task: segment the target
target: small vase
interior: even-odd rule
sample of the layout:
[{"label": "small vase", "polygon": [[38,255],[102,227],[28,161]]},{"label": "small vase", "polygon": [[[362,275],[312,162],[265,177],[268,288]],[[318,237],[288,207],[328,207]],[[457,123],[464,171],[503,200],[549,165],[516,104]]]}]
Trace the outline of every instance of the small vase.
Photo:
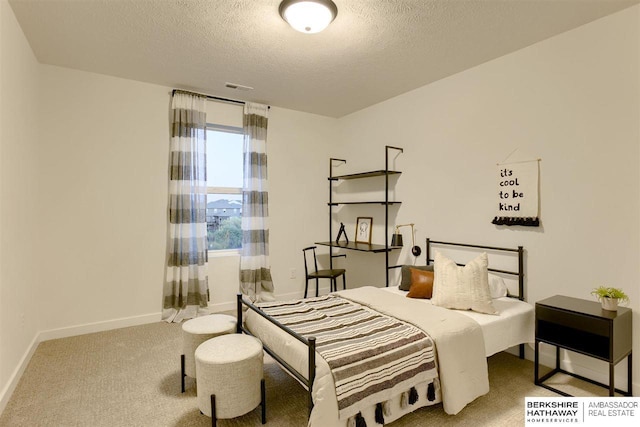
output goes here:
[{"label": "small vase", "polygon": [[618,299],[616,298],[606,298],[606,297],[601,299],[602,307],[604,310],[613,311],[617,311],[618,303]]}]

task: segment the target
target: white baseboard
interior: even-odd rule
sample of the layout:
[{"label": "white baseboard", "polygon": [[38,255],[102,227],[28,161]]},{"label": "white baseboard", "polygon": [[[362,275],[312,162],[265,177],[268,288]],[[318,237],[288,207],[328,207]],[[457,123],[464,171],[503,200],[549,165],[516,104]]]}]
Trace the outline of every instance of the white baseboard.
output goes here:
[{"label": "white baseboard", "polygon": [[39,343],[39,334],[36,334],[16,367],[10,377],[7,383],[0,393],[0,414],[3,412],[22,375],[24,372]]},{"label": "white baseboard", "polygon": [[[304,296],[304,291],[300,291],[292,292],[291,293],[283,294],[278,295],[277,300],[302,299]],[[325,287],[320,286],[319,289],[318,295],[322,296],[327,294],[331,292],[330,288],[329,286]],[[311,289],[311,286],[308,292],[308,297],[315,297],[315,288]]]},{"label": "white baseboard", "polygon": [[3,411],[39,344],[44,341],[102,331],[157,322],[161,320],[161,312],[144,315],[136,316],[86,324],[56,329],[42,331],[36,334],[8,381],[5,387],[0,393],[0,414]]},{"label": "white baseboard", "polygon": [[85,324],[62,328],[42,331],[39,334],[39,342],[55,339],[62,338],[115,329],[157,322],[161,320],[161,312],[135,316]]},{"label": "white baseboard", "polygon": [[209,302],[208,307],[211,313],[232,312],[236,313],[235,312],[236,308],[236,302],[234,301],[235,302],[231,302],[213,303],[215,304],[210,303]]}]

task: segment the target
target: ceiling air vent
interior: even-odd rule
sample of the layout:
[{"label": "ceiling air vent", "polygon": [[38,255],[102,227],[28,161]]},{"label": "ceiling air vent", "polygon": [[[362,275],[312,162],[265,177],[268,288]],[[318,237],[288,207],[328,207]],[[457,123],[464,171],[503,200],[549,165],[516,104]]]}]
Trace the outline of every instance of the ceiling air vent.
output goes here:
[{"label": "ceiling air vent", "polygon": [[232,89],[239,90],[247,91],[249,90],[253,90],[254,88],[252,87],[239,84],[227,82],[225,82],[225,87]]}]

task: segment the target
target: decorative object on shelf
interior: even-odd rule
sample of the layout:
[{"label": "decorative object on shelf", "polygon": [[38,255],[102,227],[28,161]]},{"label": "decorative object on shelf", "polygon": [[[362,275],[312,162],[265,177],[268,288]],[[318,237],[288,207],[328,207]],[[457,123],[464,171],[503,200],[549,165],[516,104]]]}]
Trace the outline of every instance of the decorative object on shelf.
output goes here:
[{"label": "decorative object on shelf", "polygon": [[339,244],[340,239],[343,234],[347,244],[350,242],[349,241],[345,228],[344,224],[341,221],[339,232],[336,238],[336,244]]},{"label": "decorative object on shelf", "polygon": [[372,223],[373,217],[357,217],[355,243],[364,243],[371,244],[372,227]]},{"label": "decorative object on shelf", "polygon": [[421,252],[421,248],[415,244],[414,222],[408,224],[396,225],[394,234],[393,234],[391,242],[391,246],[396,246],[403,247],[403,239],[402,235],[399,231],[400,227],[411,226],[412,247],[411,251],[414,256],[420,256]]},{"label": "decorative object on shelf", "polygon": [[540,225],[539,216],[538,181],[539,183],[539,163],[541,159],[510,163],[498,163],[497,186],[498,203],[496,216],[491,222],[496,225],[514,226],[515,225],[536,227]]},{"label": "decorative object on shelf", "polygon": [[308,34],[317,33],[322,31],[337,17],[338,9],[334,2],[330,0],[283,0],[279,7],[279,13],[284,20],[294,29],[300,32]]},{"label": "decorative object on shelf", "polygon": [[603,309],[610,311],[616,311],[619,303],[629,303],[629,298],[625,292],[621,289],[612,287],[600,286],[591,290],[591,294],[595,296],[601,303]]}]

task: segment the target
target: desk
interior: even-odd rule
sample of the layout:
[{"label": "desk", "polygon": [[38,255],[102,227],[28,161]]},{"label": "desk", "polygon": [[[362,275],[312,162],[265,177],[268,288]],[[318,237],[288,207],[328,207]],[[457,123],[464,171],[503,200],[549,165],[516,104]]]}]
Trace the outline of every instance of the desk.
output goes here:
[{"label": "desk", "polygon": [[[536,303],[535,310],[536,315],[535,326],[535,359],[534,378],[535,384],[565,396],[570,395],[543,383],[552,376],[560,372],[609,389],[609,396],[614,396],[615,391],[628,397],[632,395],[632,309],[619,307],[617,312],[603,310],[598,302],[557,295]],[[603,384],[582,376],[561,369],[560,364],[560,348],[579,353],[608,362],[609,366],[609,385]],[[539,378],[539,342],[556,346],[556,365],[552,371]],[[626,357],[628,366],[628,376],[627,391],[616,389],[614,385],[614,366]]]}]

